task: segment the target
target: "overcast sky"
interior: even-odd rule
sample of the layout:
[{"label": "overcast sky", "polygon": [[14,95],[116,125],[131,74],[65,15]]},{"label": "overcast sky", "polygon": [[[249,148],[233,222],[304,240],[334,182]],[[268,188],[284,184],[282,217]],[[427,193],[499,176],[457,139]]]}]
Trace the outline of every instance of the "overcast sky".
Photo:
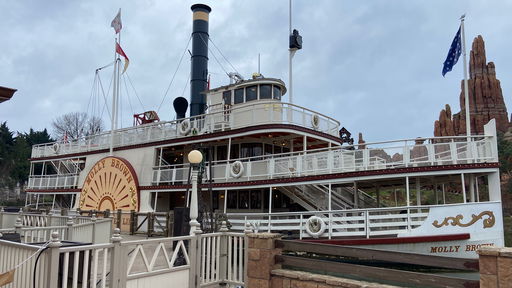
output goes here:
[{"label": "overcast sky", "polygon": [[[295,0],[293,4],[293,25],[303,37],[303,48],[294,57],[294,102],[337,119],[354,134],[362,132],[367,142],[432,135],[434,122],[445,104],[450,104],[454,113],[460,110],[458,100],[463,72],[462,59],[444,79],[441,75],[442,65],[459,24],[459,17],[466,12],[466,42],[469,50],[474,37],[481,33],[486,43],[487,61],[495,61],[497,77],[501,82],[506,103],[510,108],[512,87],[511,19],[512,1],[450,1],[442,0],[420,1],[401,0],[375,1],[318,1]],[[174,120],[173,98],[183,95],[189,97],[188,79],[190,64],[188,52],[177,71],[179,61],[186,49],[192,26],[190,6],[197,1],[159,0],[133,1],[0,1],[0,85],[18,89],[12,100],[0,104],[0,122],[6,121],[11,130],[24,132],[31,128],[38,130],[51,127],[51,121],[57,116],[71,112],[82,111],[98,115],[98,103],[104,103],[102,94],[94,91],[94,70],[113,61],[114,35],[110,23],[121,6],[122,10],[122,46],[130,60],[128,74],[143,105],[139,103],[129,81],[123,89],[122,126],[132,126],[132,114],[158,109],[163,100],[163,105],[158,112],[162,120]],[[264,76],[278,78],[288,83],[288,0],[231,1],[203,1],[211,7],[210,22],[210,37],[237,71],[247,78],[258,69],[258,54],[261,54],[261,71]],[[230,83],[224,71],[234,70],[210,44],[221,65],[210,54],[210,67],[212,87]],[[112,72],[108,68],[99,73],[104,89],[108,88]],[[176,69],[177,73],[165,99],[164,94]],[[108,115],[104,111],[103,118],[109,128]]]}]

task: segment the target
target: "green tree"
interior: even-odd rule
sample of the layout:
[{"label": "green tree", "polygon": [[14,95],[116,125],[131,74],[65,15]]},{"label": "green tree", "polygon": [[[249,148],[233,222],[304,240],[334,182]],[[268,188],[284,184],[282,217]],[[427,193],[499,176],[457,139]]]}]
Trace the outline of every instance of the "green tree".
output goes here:
[{"label": "green tree", "polygon": [[0,186],[4,186],[12,184],[8,175],[11,168],[12,161],[11,157],[14,144],[13,132],[9,130],[7,126],[7,122],[3,122],[0,126]]}]

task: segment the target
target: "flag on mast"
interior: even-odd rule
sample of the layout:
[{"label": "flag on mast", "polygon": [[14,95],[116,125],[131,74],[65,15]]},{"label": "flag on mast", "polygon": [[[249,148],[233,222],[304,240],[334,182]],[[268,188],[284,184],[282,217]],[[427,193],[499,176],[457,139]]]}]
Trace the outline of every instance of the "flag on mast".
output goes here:
[{"label": "flag on mast", "polygon": [[446,73],[452,70],[453,66],[457,63],[462,51],[461,46],[462,48],[461,39],[461,28],[460,26],[453,40],[447,56],[443,66],[442,74],[444,78]]},{"label": "flag on mast", "polygon": [[123,72],[124,74],[127,69],[129,64],[129,60],[125,53],[119,44],[120,43],[116,43],[116,53],[124,57],[125,58],[125,62]]},{"label": "flag on mast", "polygon": [[113,19],[111,23],[111,27],[113,27],[117,35],[121,30],[122,29],[121,14],[121,8],[120,8],[117,14],[114,19]]}]

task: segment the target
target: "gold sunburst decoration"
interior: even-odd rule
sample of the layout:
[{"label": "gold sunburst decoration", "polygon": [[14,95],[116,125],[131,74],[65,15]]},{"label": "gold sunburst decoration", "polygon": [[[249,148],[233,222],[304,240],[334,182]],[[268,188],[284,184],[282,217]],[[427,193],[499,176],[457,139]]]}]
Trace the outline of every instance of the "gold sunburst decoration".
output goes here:
[{"label": "gold sunburst decoration", "polygon": [[99,160],[90,170],[84,182],[80,196],[80,210],[93,210],[104,211],[108,209],[113,210],[119,209],[128,211],[133,210],[138,211],[139,205],[139,194],[137,177],[130,163],[126,160],[122,158],[110,156]]}]

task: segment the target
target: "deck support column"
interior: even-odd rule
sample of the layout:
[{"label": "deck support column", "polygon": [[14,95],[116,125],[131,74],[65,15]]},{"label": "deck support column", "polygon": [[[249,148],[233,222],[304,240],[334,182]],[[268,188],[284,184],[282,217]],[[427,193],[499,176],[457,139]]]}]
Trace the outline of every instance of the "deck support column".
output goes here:
[{"label": "deck support column", "polygon": [[354,208],[359,208],[359,199],[357,183],[358,182],[354,181],[353,187],[354,193],[353,191],[354,201]]},{"label": "deck support column", "polygon": [[379,183],[376,187],[376,192],[377,204],[377,208],[380,208],[380,186]]},{"label": "deck support column", "polygon": [[465,184],[465,180],[464,173],[461,173],[461,181],[462,189],[463,199],[463,203],[467,203],[466,190]]},{"label": "deck support column", "polygon": [[475,202],[475,175],[473,174],[471,174],[469,178],[469,184],[470,202]]},{"label": "deck support column", "polygon": [[271,222],[272,204],[272,194],[273,186],[269,187],[269,203],[268,224],[267,223],[268,229],[269,234],[271,231]]},{"label": "deck support column", "polygon": [[409,178],[408,176],[404,177],[406,178],[405,184],[406,188],[406,206],[410,206],[410,191]]},{"label": "deck support column", "polygon": [[227,213],[227,195],[228,191],[227,188],[224,192],[224,210],[223,208],[224,214]]},{"label": "deck support column", "polygon": [[418,177],[416,177],[416,198],[417,202],[416,204],[417,206],[421,206],[421,195],[420,186],[421,188],[420,182],[420,178]]}]

